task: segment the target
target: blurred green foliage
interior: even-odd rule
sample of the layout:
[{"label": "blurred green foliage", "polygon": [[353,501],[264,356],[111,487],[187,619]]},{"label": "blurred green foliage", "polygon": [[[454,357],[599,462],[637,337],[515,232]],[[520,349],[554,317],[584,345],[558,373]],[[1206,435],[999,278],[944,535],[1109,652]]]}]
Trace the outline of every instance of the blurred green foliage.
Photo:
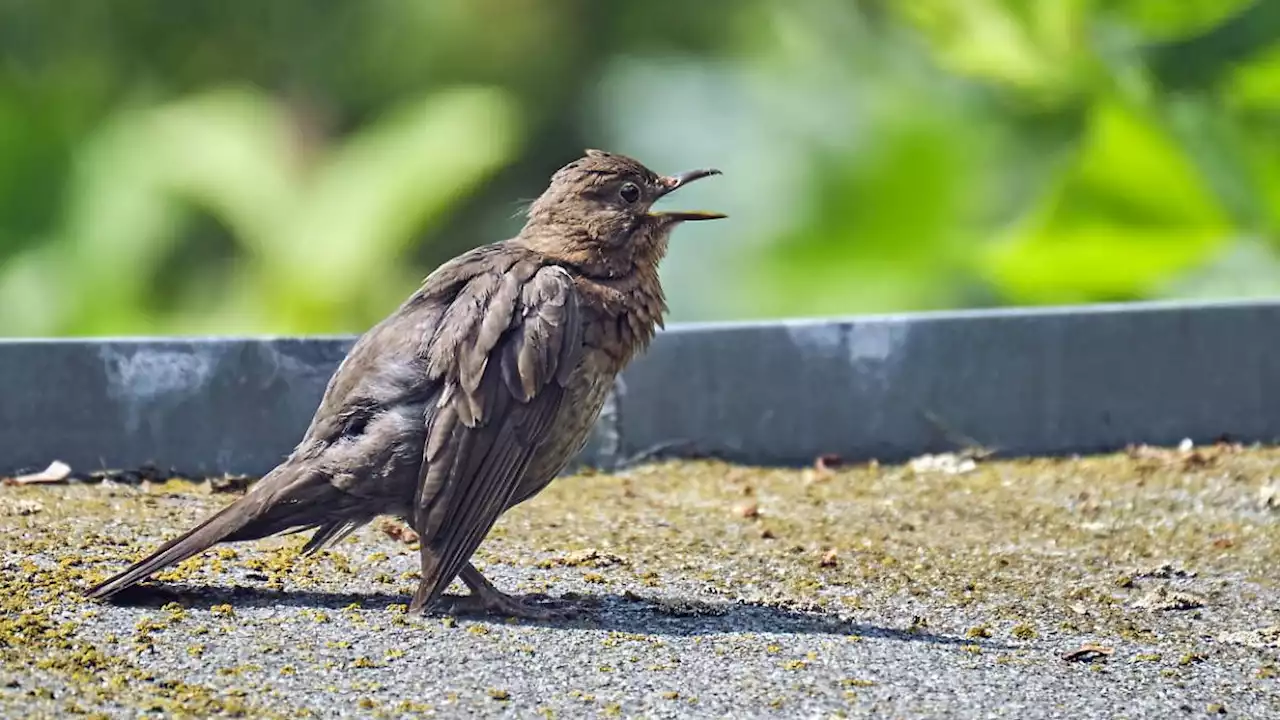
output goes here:
[{"label": "blurred green foliage", "polygon": [[1280,7],[1276,0],[726,0],[632,3],[511,0],[275,0],[271,3],[125,0],[107,4],[0,0],[0,335],[359,332],[390,310],[439,262],[471,246],[507,237],[519,228],[521,204],[540,192],[552,170],[591,146],[631,153],[661,172],[714,164],[726,174],[670,200],[685,206],[727,211],[731,219],[681,229],[664,268],[675,320],[721,319],[1160,298],[1275,295],[1280,287]]}]

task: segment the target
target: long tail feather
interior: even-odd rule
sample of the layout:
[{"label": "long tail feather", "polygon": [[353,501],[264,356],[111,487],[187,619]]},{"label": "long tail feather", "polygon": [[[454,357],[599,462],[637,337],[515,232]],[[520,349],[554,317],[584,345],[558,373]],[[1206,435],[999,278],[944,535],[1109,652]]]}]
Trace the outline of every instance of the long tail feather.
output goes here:
[{"label": "long tail feather", "polygon": [[167,566],[178,563],[200,553],[242,529],[255,519],[246,496],[225,508],[186,533],[166,543],[146,558],[136,563],[124,571],[86,591],[85,595],[90,598],[106,598],[144,579]]},{"label": "long tail feather", "polygon": [[157,571],[196,555],[218,543],[253,540],[292,530],[300,531],[323,526],[321,542],[312,541],[309,545],[331,540],[336,532],[354,522],[357,526],[367,519],[353,503],[355,498],[346,495],[329,483],[326,477],[308,474],[303,470],[281,466],[258,482],[252,491],[180,536],[166,543],[150,555],[113,577],[85,591],[88,598],[106,598],[143,580]]}]

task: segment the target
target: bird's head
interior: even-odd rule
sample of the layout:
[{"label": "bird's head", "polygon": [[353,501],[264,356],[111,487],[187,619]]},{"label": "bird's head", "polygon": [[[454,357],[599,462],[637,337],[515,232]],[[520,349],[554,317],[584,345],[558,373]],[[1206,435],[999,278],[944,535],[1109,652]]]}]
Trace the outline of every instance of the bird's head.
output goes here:
[{"label": "bird's head", "polygon": [[643,260],[654,264],[665,254],[667,238],[672,228],[680,222],[724,218],[724,214],[701,211],[656,211],[651,208],[659,199],[691,182],[720,173],[714,169],[691,170],[673,175],[659,175],[632,158],[599,150],[587,150],[585,155],[560,168],[552,177],[546,191],[529,206],[527,222],[521,238],[543,252],[573,262],[578,258],[598,257],[624,272],[627,264]]}]

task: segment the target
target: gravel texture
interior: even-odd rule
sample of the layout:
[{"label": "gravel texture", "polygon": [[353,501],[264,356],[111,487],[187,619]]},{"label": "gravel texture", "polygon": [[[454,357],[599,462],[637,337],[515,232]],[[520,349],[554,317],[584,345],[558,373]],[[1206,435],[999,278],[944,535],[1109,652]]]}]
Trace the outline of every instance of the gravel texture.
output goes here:
[{"label": "gravel texture", "polygon": [[1198,717],[1280,717],[1280,497],[1271,477],[1280,449],[1217,446],[1190,450],[1139,449],[1102,457],[1050,460],[921,459],[912,465],[759,469],[709,462],[656,463],[618,474],[568,476],[503,519],[477,555],[482,570],[502,589],[567,597],[584,609],[576,620],[538,625],[484,617],[408,616],[404,611],[416,579],[417,553],[396,526],[379,520],[315,559],[299,558],[302,535],[216,548],[107,605],[83,600],[78,593],[230,500],[207,484],[176,481],[138,486],[113,483],[0,487],[0,549],[4,565],[0,621],[0,711],[5,717],[134,716],[365,717],[463,716],[564,717]]}]

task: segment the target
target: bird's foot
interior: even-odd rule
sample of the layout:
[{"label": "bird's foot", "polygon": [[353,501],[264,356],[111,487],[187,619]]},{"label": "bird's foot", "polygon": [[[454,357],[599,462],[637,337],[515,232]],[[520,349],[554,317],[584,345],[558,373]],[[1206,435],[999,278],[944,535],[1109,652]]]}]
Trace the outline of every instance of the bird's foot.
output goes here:
[{"label": "bird's foot", "polygon": [[436,610],[451,615],[494,615],[539,621],[551,621],[572,619],[578,615],[579,609],[566,603],[552,605],[532,601],[533,596],[518,598],[493,589],[465,595],[443,595],[436,604]]},{"label": "bird's foot", "polygon": [[468,562],[460,573],[460,578],[472,593],[468,596],[442,597],[438,604],[450,608],[445,611],[454,614],[483,613],[540,621],[566,620],[578,616],[578,608],[567,603],[553,600],[544,594],[530,595],[520,598],[505,594],[491,583],[472,563]]}]

